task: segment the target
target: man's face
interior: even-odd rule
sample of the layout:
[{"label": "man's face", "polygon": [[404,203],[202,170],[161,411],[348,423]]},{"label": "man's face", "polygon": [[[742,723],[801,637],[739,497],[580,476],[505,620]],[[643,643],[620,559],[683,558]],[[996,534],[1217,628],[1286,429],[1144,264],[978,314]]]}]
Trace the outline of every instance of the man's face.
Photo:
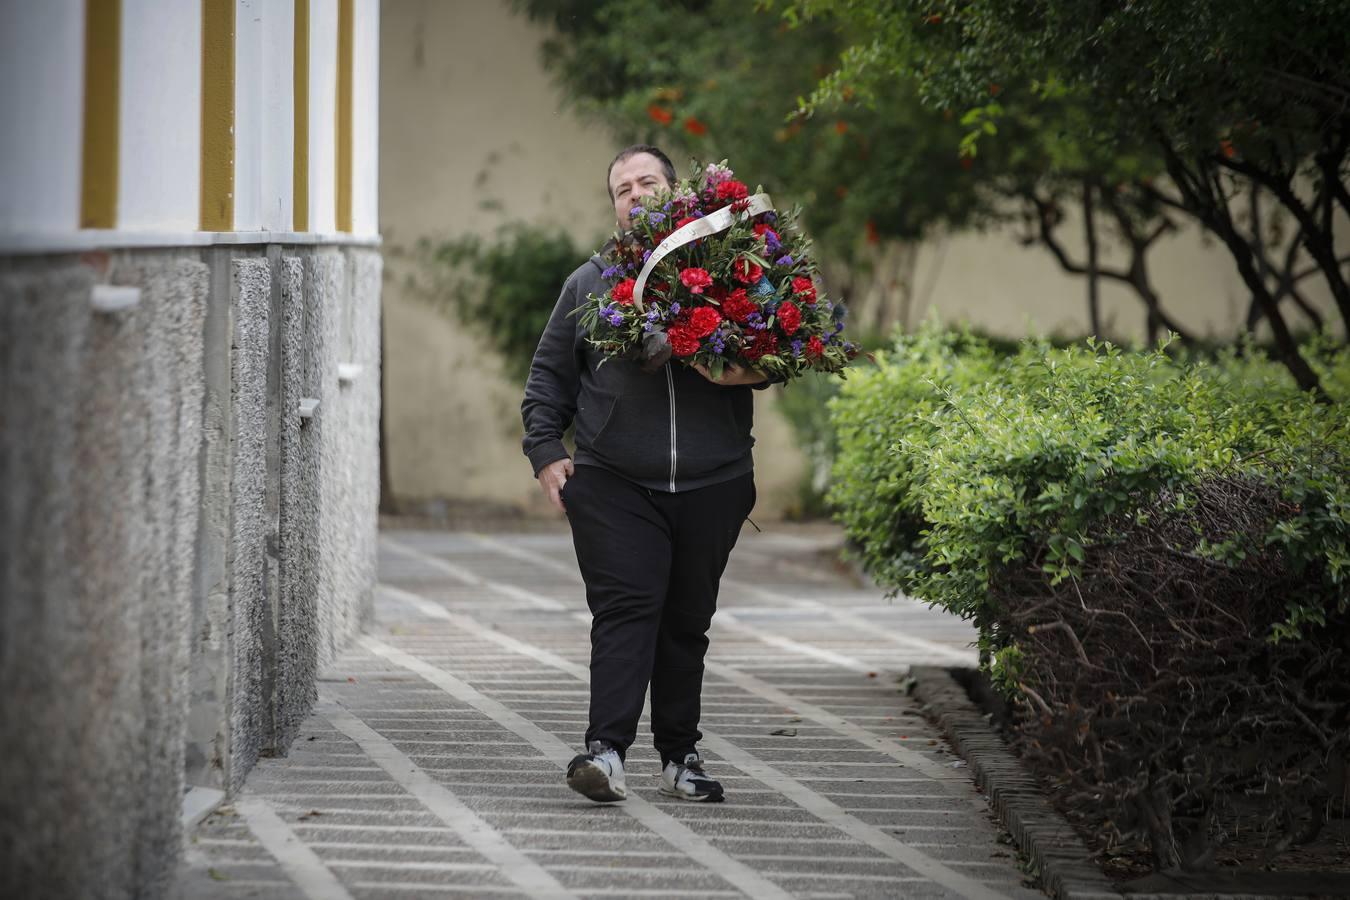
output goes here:
[{"label": "man's face", "polygon": [[628,229],[631,224],[629,213],[632,208],[637,205],[640,198],[652,195],[659,189],[672,187],[665,177],[660,160],[648,153],[638,153],[612,166],[609,177],[609,186],[612,194],[617,223],[621,229]]}]

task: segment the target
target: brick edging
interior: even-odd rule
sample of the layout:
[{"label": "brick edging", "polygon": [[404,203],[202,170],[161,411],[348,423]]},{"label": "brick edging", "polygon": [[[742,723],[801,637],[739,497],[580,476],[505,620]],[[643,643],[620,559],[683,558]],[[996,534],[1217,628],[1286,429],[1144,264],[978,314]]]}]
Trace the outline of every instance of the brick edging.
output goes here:
[{"label": "brick edging", "polygon": [[1090,859],[1090,851],[1064,817],[1053,808],[1042,789],[990,725],[985,716],[946,669],[934,667],[912,667],[913,695],[926,705],[957,753],[968,763],[975,780],[989,800],[1001,824],[1009,831],[1020,850],[1034,865],[1048,894],[1061,900],[1118,900],[1122,895]]}]

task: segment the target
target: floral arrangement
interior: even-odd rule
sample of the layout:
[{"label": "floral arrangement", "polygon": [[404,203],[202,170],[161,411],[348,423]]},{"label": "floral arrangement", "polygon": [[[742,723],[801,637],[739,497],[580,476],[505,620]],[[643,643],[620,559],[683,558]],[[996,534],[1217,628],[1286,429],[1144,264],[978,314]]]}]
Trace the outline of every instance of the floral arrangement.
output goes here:
[{"label": "floral arrangement", "polygon": [[731,365],[754,368],[786,381],[808,371],[840,373],[859,350],[842,336],[845,307],[825,297],[807,239],[796,228],[797,211],[775,212],[766,194],[751,192],[724,162],[701,167],[673,188],[642,199],[631,211],[631,226],[602,251],[609,288],[602,296],[590,295],[579,310],[588,341],[607,356],[640,360],[650,371],[674,359],[691,366],[704,365],[715,380]]}]

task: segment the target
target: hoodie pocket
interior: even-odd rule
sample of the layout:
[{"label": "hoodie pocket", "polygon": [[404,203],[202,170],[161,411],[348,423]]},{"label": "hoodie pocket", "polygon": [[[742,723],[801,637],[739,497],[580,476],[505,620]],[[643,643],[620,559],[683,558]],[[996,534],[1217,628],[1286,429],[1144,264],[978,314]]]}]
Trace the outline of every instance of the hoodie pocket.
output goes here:
[{"label": "hoodie pocket", "polygon": [[608,409],[600,425],[591,439],[592,446],[598,447],[611,423],[614,419],[614,415],[619,405],[620,397],[616,396],[609,401]]}]

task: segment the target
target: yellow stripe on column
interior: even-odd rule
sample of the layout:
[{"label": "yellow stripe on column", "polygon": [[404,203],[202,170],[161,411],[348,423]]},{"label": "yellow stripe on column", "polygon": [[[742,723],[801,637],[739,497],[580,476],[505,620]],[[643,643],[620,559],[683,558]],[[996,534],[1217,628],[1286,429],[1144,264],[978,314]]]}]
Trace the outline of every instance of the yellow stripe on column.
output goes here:
[{"label": "yellow stripe on column", "polygon": [[121,0],[87,0],[85,11],[84,85],[82,133],[80,228],[116,228],[117,213],[119,160],[119,117]]},{"label": "yellow stripe on column", "polygon": [[336,164],[335,207],[336,229],[341,232],[352,232],[352,188],[353,166],[352,110],[353,102],[354,0],[339,0],[338,15],[336,124]]},{"label": "yellow stripe on column", "polygon": [[231,231],[234,227],[234,171],[235,69],[235,0],[202,0],[202,80],[200,194],[200,229],[204,231]]},{"label": "yellow stripe on column", "polygon": [[293,131],[293,229],[296,233],[309,231],[309,67],[310,53],[309,0],[294,0],[293,105],[294,116]]}]

